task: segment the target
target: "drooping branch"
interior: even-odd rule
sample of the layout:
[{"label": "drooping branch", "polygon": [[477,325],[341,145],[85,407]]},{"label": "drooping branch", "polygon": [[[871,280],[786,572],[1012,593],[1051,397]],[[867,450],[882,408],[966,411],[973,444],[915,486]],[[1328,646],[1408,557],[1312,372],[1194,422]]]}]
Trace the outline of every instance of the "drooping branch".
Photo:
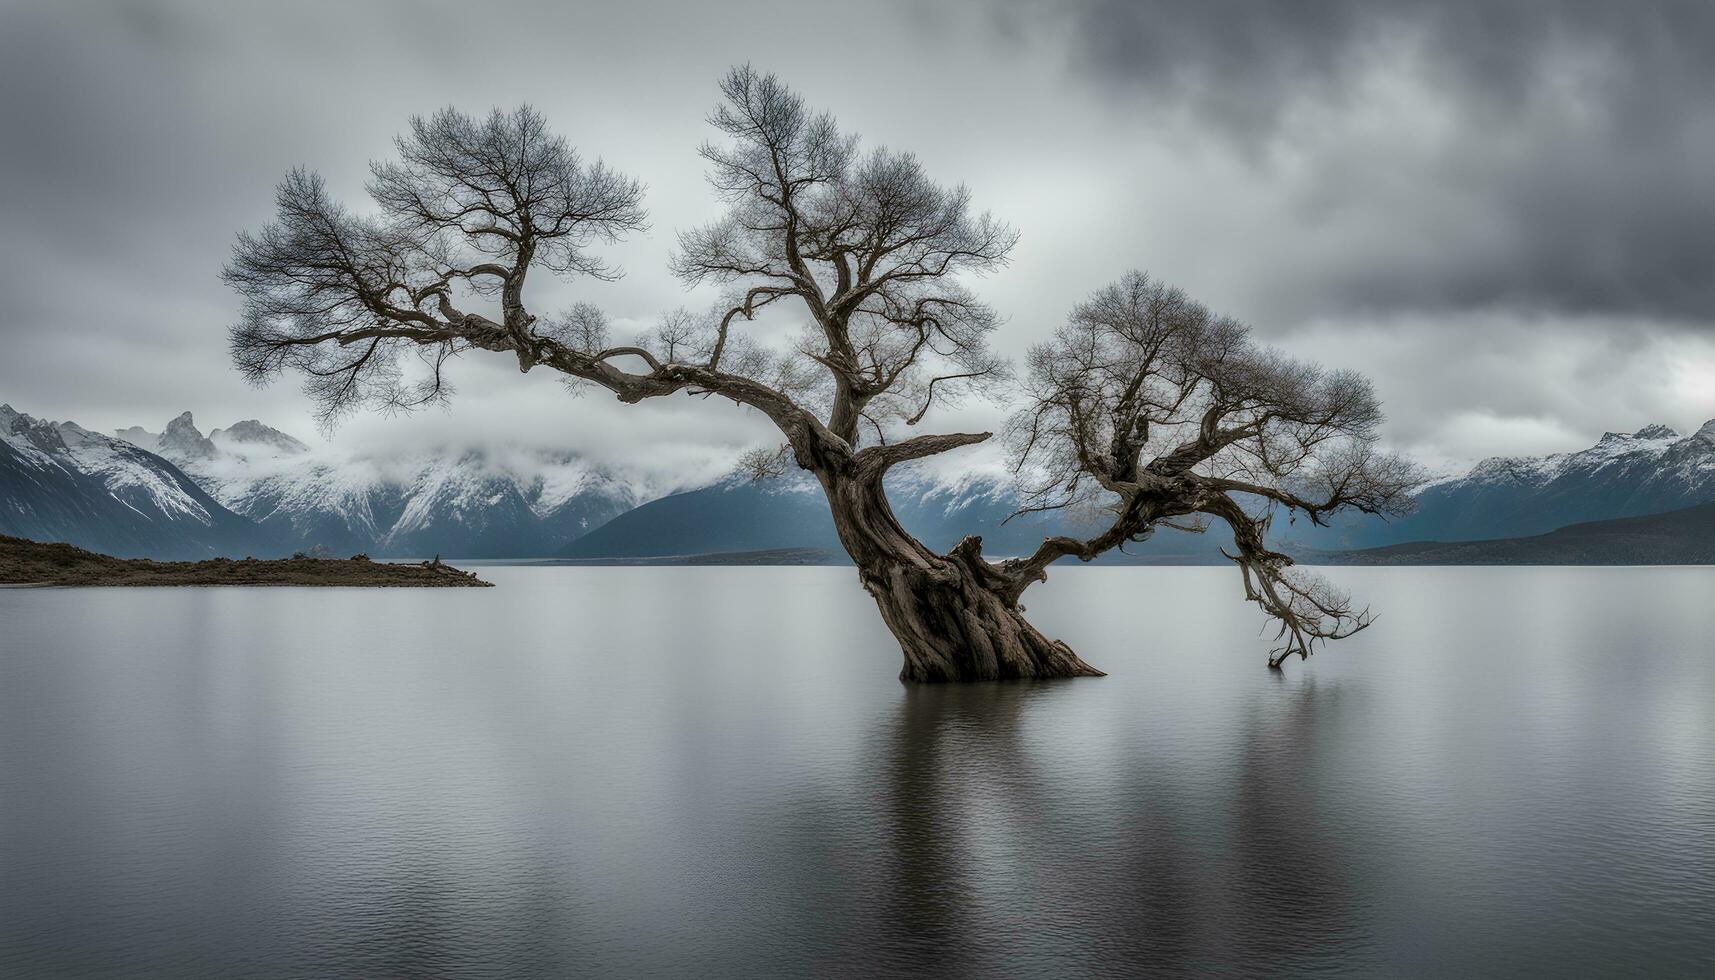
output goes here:
[{"label": "drooping branch", "polygon": [[1201,511],[1222,518],[1232,530],[1236,553],[1222,552],[1240,568],[1247,600],[1257,603],[1275,623],[1278,646],[1269,651],[1269,667],[1278,668],[1292,654],[1307,660],[1318,642],[1348,637],[1368,627],[1374,621],[1368,609],[1354,610],[1349,597],[1319,576],[1293,568],[1291,557],[1267,548],[1264,541],[1269,519],[1250,516],[1232,498],[1222,495],[1209,501]]},{"label": "drooping branch", "polygon": [[1343,510],[1390,516],[1406,508],[1419,475],[1413,464],[1376,446],[1381,410],[1368,380],[1348,371],[1328,371],[1255,345],[1243,324],[1214,314],[1173,288],[1134,272],[1077,307],[1051,341],[1032,349],[1026,387],[1032,403],[1013,417],[1006,432],[1025,495],[1021,513],[1081,508],[1105,510],[1110,522],[1092,537],[1050,536],[1031,555],[998,564],[1018,592],[1044,577],[1051,562],[1070,556],[1089,562],[1106,551],[1148,538],[1154,528],[1188,515],[1219,517],[1232,528],[1247,593],[1280,623],[1284,645],[1270,655],[1274,665],[1291,652],[1306,657],[1315,641],[1348,635],[1370,621],[1329,586],[1290,568],[1292,560],[1264,542],[1274,507],[1284,507],[1322,526]]}]

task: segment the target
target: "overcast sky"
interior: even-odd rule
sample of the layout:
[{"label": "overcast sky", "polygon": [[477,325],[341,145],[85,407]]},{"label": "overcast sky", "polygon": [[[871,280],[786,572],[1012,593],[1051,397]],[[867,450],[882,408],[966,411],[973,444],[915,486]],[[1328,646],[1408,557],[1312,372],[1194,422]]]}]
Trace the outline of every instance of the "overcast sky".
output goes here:
[{"label": "overcast sky", "polygon": [[[1153,2],[583,3],[118,3],[5,0],[0,20],[0,399],[30,413],[99,428],[162,422],[190,408],[204,429],[252,416],[314,438],[308,403],[290,380],[254,391],[228,365],[224,333],[238,305],[217,279],[235,233],[268,220],[274,183],[294,164],[321,171],[337,195],[359,206],[368,160],[384,157],[411,113],[534,103],[575,146],[646,182],[652,230],[606,253],[629,273],[618,283],[532,284],[540,308],[585,299],[605,308],[623,337],[688,298],[664,269],[675,231],[715,215],[696,152],[721,72],[742,61],[776,72],[869,141],[916,151],[941,180],[969,183],[977,200],[1023,232],[1013,264],[980,288],[1009,317],[1000,346],[1018,355],[1083,296],[1136,266],[1178,284],[1290,352],[1370,373],[1389,409],[1388,440],[1429,459],[1566,450],[1659,420],[1686,431],[1715,415],[1715,2],[1680,2]],[[768,432],[735,408],[685,400],[626,407],[595,393],[571,399],[542,371],[522,378],[507,358],[475,354],[456,366],[454,405],[404,419],[353,418],[333,438],[352,445],[519,437],[615,460],[641,455],[701,467]],[[991,424],[998,410],[971,406],[945,424]]]}]

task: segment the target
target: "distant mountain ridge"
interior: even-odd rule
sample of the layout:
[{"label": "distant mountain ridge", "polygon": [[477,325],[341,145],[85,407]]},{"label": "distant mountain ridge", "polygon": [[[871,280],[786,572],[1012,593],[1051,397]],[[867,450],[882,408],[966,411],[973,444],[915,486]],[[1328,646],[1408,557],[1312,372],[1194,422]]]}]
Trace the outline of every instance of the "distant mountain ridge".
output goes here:
[{"label": "distant mountain ridge", "polygon": [[1418,542],[1317,556],[1310,560],[1342,564],[1467,565],[1513,564],[1598,565],[1715,564],[1715,502],[1664,513],[1580,523],[1535,536],[1458,542]]},{"label": "distant mountain ridge", "polygon": [[255,556],[272,557],[290,551],[288,542],[226,508],[168,460],[125,441],[95,433],[70,422],[45,422],[0,404],[0,533],[42,541],[61,541],[115,556],[184,559]]},{"label": "distant mountain ridge", "polygon": [[[1580,522],[1661,513],[1715,500],[1715,423],[1714,419],[1689,437],[1661,424],[1630,433],[1607,433],[1588,450],[1537,457],[1497,457],[1479,462],[1464,473],[1441,478],[1418,491],[1416,512],[1390,521],[1359,514],[1340,515],[1329,529],[1280,513],[1271,532],[1271,542],[1289,552],[1323,553],[1426,541],[1464,541],[1537,535]],[[790,477],[756,485],[737,479],[649,502],[567,546],[560,554],[573,559],[632,559],[798,549],[841,550],[820,491],[800,477]],[[1002,523],[1017,505],[1014,492],[1004,480],[975,478],[951,487],[905,472],[889,481],[890,497],[902,524],[935,550],[946,550],[965,534],[983,535],[985,554],[992,557],[1028,553],[1047,534],[1089,534],[1056,514]],[[1201,536],[1166,529],[1106,560],[1193,564],[1223,562],[1219,549],[1229,541],[1218,522]]]},{"label": "distant mountain ridge", "polygon": [[[156,431],[132,426],[109,438],[71,423],[44,423],[6,406],[0,409],[0,533],[71,543],[117,555],[174,558],[272,556],[320,546],[335,554],[369,553],[381,557],[660,559],[673,556],[808,551],[842,554],[821,490],[801,474],[760,483],[733,478],[645,502],[650,492],[572,454],[510,449],[432,450],[385,455],[318,449],[254,418],[203,433],[187,411]],[[1587,450],[1536,457],[1495,457],[1428,484],[1418,492],[1416,513],[1392,522],[1345,514],[1329,529],[1281,513],[1270,536],[1278,548],[1306,555],[1411,544],[1428,561],[1423,542],[1466,542],[1530,537],[1583,522],[1665,513],[1715,500],[1715,420],[1686,437],[1661,424],[1604,436]],[[889,478],[890,495],[902,524],[938,551],[967,534],[981,535],[990,558],[1027,553],[1049,534],[1089,534],[1092,529],[1058,513],[1006,520],[1016,507],[1016,492],[1002,475],[977,472],[948,476],[905,466]],[[1225,531],[1218,524],[1202,536],[1168,530],[1103,560],[1197,564],[1220,562]]]},{"label": "distant mountain ridge", "polygon": [[1480,461],[1464,473],[1436,480],[1417,491],[1415,512],[1389,522],[1363,515],[1341,515],[1331,528],[1315,528],[1304,521],[1274,530],[1286,544],[1325,550],[1370,548],[1416,541],[1465,541],[1537,535],[1576,523],[1667,512],[1715,500],[1715,419],[1687,437],[1664,425],[1650,425],[1631,433],[1608,432],[1588,450],[1535,457],[1494,457]]},{"label": "distant mountain ridge", "polygon": [[171,421],[158,435],[138,426],[117,431],[121,436],[144,444],[176,464],[228,508],[309,547],[318,545],[338,554],[362,552],[382,557],[421,557],[437,554],[469,558],[521,558],[553,555],[568,541],[636,505],[636,489],[572,454],[540,452],[493,454],[472,450],[441,450],[389,456],[317,453],[304,443],[255,419],[202,435],[188,411]]}]

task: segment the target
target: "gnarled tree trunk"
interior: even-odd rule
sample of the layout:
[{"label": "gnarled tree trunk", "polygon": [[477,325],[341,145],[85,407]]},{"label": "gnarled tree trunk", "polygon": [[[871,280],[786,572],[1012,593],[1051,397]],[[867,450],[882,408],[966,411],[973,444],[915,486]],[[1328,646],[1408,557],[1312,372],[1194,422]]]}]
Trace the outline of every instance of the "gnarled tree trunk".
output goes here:
[{"label": "gnarled tree trunk", "polygon": [[1016,600],[1017,589],[979,556],[980,539],[968,538],[946,556],[933,553],[902,528],[890,510],[878,472],[851,479],[820,473],[840,538],[856,564],[862,584],[875,599],[883,619],[898,640],[905,658],[900,678],[911,683],[1100,676],[1104,673],[1086,664],[1063,642],[1048,639],[1024,619]]},{"label": "gnarled tree trunk", "polygon": [[962,562],[944,560],[929,568],[903,563],[860,568],[860,576],[866,589],[874,596],[883,618],[900,643],[905,658],[900,677],[904,681],[932,682],[1099,676],[1103,673],[1085,663],[1064,642],[1048,639],[1024,619],[1018,607],[984,584]]}]

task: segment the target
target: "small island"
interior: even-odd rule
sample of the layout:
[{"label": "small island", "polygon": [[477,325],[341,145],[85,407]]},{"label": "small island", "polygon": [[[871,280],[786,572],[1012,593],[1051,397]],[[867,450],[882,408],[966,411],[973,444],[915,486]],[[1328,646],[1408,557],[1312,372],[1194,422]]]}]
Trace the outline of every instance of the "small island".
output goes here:
[{"label": "small island", "polygon": [[435,559],[415,564],[394,564],[372,561],[364,554],[345,559],[314,557],[301,554],[285,559],[272,560],[215,558],[196,562],[162,562],[145,559],[123,559],[92,552],[64,543],[45,543],[0,534],[0,586],[218,586],[490,587],[494,584]]}]

